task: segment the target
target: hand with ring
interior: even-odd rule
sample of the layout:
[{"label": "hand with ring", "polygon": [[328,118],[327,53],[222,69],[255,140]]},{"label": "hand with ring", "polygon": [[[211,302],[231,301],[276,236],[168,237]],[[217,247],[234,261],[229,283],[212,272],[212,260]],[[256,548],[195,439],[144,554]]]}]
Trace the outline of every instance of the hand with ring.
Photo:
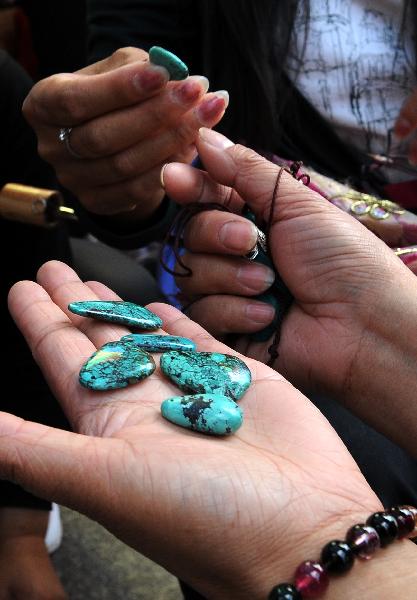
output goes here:
[{"label": "hand with ring", "polygon": [[199,128],[203,125],[211,127],[221,119],[227,106],[227,92],[207,93],[209,82],[205,77],[192,76],[182,81],[168,81],[169,73],[164,67],[151,65],[146,52],[133,48],[122,48],[108,58],[72,74],[58,74],[41,81],[34,86],[23,105],[24,114],[38,136],[39,154],[54,167],[60,182],[77,196],[85,208],[92,213],[104,215],[122,215],[128,211],[127,219],[147,219],[158,207],[164,195],[159,176],[162,164],[170,160],[190,163],[196,155],[194,143]]},{"label": "hand with ring", "polygon": [[[386,245],[353,217],[342,211],[283,171],[269,232],[269,246],[275,267],[295,299],[283,323],[275,367],[301,389],[319,389],[341,399],[364,419],[415,453],[415,446],[412,433],[399,430],[395,420],[386,420],[386,412],[396,396],[392,376],[409,355],[410,378],[415,365],[413,351],[406,348],[417,318],[411,297],[417,295],[417,278]],[[177,278],[190,317],[220,339],[226,339],[227,334],[234,334],[236,350],[267,363],[272,338],[264,342],[254,342],[250,335],[272,322],[275,313],[272,307],[253,298],[270,287],[274,274],[272,269],[244,258],[258,240],[255,225],[240,215],[244,202],[260,220],[268,221],[271,202],[279,168],[249,149],[234,144],[218,133],[203,128],[196,144],[207,173],[179,163],[164,166],[163,177],[167,194],[180,204],[211,202],[227,205],[232,212],[215,211],[200,212],[189,221],[184,233],[185,254],[180,258],[192,271],[192,276]],[[415,389],[412,385],[401,409],[417,425],[413,410]],[[375,372],[375,354],[382,371]],[[394,349],[396,345],[404,348],[404,354]],[[375,375],[370,384],[369,373],[373,371]]]}]

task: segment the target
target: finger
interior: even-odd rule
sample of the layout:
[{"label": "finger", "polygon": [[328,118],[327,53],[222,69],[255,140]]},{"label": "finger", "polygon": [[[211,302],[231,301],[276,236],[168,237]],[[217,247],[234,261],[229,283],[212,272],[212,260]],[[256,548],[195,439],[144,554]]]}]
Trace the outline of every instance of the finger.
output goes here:
[{"label": "finger", "polygon": [[[61,309],[70,320],[94,345],[97,349],[107,342],[117,340],[121,337],[129,332],[128,328],[119,325],[78,316],[68,310],[68,304],[79,301],[100,300],[90,287],[81,281],[75,271],[66,265],[57,261],[52,261],[43,265],[39,270],[37,276],[37,281],[49,295],[53,303],[60,307]],[[111,295],[113,300],[121,300],[116,294],[108,290],[107,295],[107,300]]]},{"label": "finger", "polygon": [[163,166],[161,173],[161,180],[169,197],[177,203],[183,205],[197,202],[206,203],[215,203],[223,205],[235,213],[241,212],[244,202],[237,192],[229,186],[222,185],[215,181],[205,172],[187,165],[175,163],[168,163]]},{"label": "finger", "polygon": [[139,48],[133,47],[122,47],[113,52],[111,55],[103,59],[76,71],[77,74],[84,74],[88,75],[99,74],[107,72],[129,64],[140,62],[147,62],[149,59],[149,54],[145,51]]},{"label": "finger", "polygon": [[134,104],[157,94],[168,83],[169,75],[165,68],[152,65],[148,62],[138,62],[123,66],[115,70],[95,75],[73,74],[57,74],[41,81],[34,86],[25,101],[23,107],[23,112],[29,123],[36,128],[37,124],[45,124],[58,127],[72,126],[85,122],[103,114]]},{"label": "finger", "polygon": [[274,271],[267,266],[244,259],[235,257],[186,253],[180,258],[186,266],[191,269],[192,275],[188,277],[178,277],[175,282],[183,294],[188,297],[210,294],[256,295],[265,291],[271,286],[275,278]]},{"label": "finger", "polygon": [[[159,205],[165,195],[161,182],[160,174],[162,165],[160,164],[138,176],[113,185],[103,185],[90,189],[80,191],[78,195],[80,201],[87,210],[96,214],[109,215],[116,215],[127,211],[123,218],[139,219],[143,220],[151,216]],[[192,162],[196,155],[196,147],[192,144],[182,153],[178,153],[172,158],[177,161]]]},{"label": "finger", "polygon": [[415,90],[408,98],[402,107],[394,126],[394,133],[399,139],[403,139],[416,129],[417,125],[417,90]]},{"label": "finger", "polygon": [[[226,352],[231,353],[230,348],[221,343],[216,339],[230,333],[252,333],[260,330],[273,321],[275,311],[266,303],[239,297],[218,295],[204,298],[193,303],[187,310],[188,317],[176,309],[167,305],[155,304],[150,305],[149,308],[159,315],[164,320],[164,328],[170,335],[183,335],[196,341],[198,351]],[[221,306],[222,310],[217,309]]]},{"label": "finger", "polygon": [[246,254],[253,249],[256,244],[258,236],[257,229],[253,223],[247,219],[229,212],[223,212],[215,210],[201,212],[193,217],[186,227],[184,234],[184,244],[187,249],[195,253],[220,254],[234,254],[242,256]]},{"label": "finger", "polygon": [[0,476],[21,486],[35,495],[70,507],[86,514],[100,515],[105,513],[108,502],[114,502],[120,506],[116,497],[119,492],[117,483],[109,481],[109,465],[115,452],[120,443],[116,440],[103,440],[60,430],[24,420],[6,413],[0,413]]},{"label": "finger", "polygon": [[179,122],[192,107],[196,106],[208,89],[209,83],[206,77],[193,76],[177,84],[171,84],[156,96],[133,106],[114,111],[101,116],[73,129],[71,133],[71,146],[82,158],[93,158],[111,155],[130,147],[146,137],[155,136],[158,132],[177,127]]},{"label": "finger", "polygon": [[[126,149],[113,155],[89,161],[72,161],[66,167],[67,155],[64,160],[64,168],[60,170],[58,165],[60,181],[67,187],[76,191],[88,181],[94,186],[98,184],[109,184],[127,180],[153,168],[179,152],[183,151],[196,141],[197,132],[201,125],[199,114],[196,109],[191,111],[187,115],[176,128],[168,129],[155,136],[146,138]],[[224,98],[215,98],[215,103],[210,106],[214,109],[210,114],[210,120],[206,112],[207,123],[211,126],[218,122],[223,116],[226,106]],[[74,147],[75,152],[80,152],[80,148]],[[206,100],[211,101],[210,94]],[[71,136],[71,148],[73,146]]]}]

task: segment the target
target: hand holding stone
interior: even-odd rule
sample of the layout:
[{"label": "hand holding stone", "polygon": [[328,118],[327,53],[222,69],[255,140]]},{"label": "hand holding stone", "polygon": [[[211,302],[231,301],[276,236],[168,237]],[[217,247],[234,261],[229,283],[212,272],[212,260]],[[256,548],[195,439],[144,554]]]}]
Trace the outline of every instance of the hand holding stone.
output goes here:
[{"label": "hand holding stone", "polygon": [[[416,278],[385,245],[360,223],[284,172],[281,179],[278,197],[272,218],[269,242],[275,266],[296,300],[284,321],[276,367],[303,389],[320,388],[343,397],[360,415],[382,431],[411,448],[417,427],[413,396],[417,386],[412,367],[416,352],[412,342],[416,320],[413,299],[417,292]],[[184,240],[190,254],[181,257],[193,270],[193,277],[177,279],[186,295],[198,299],[188,308],[188,314],[217,336],[232,332],[250,333],[264,327],[272,318],[271,313],[261,325],[259,303],[250,299],[251,295],[258,294],[270,284],[268,272],[264,267],[263,283],[258,270],[263,267],[241,258],[253,242],[253,226],[239,215],[245,202],[261,220],[268,221],[272,196],[279,168],[247,148],[236,145],[217,133],[202,129],[197,145],[207,173],[176,164],[167,165],[164,170],[164,180],[167,192],[175,201],[185,205],[191,201],[224,203],[237,214],[215,211],[201,213],[190,222]],[[235,346],[243,353],[266,362],[270,343],[253,343],[249,337],[242,336]],[[404,398],[401,411],[393,403],[393,398],[398,399],[398,391],[389,380],[387,364],[395,374]],[[410,355],[410,368],[406,368],[403,351]],[[409,427],[409,440],[405,441],[403,426]],[[388,413],[393,417],[401,412],[401,419],[386,419]],[[257,282],[257,288],[249,289],[248,281]],[[233,227],[241,228],[241,235],[233,234]],[[250,269],[256,269],[259,274],[250,276]],[[235,249],[228,240],[229,231]]]},{"label": "hand holding stone", "polygon": [[[253,383],[239,404],[245,412],[245,424],[232,438],[215,439],[179,428],[163,419],[158,408],[162,400],[179,394],[177,388],[164,378],[159,367],[148,379],[127,389],[96,393],[79,386],[78,373],[82,364],[98,347],[127,333],[122,327],[82,318],[67,311],[68,303],[83,300],[118,300],[113,293],[98,283],[83,284],[71,269],[60,263],[49,263],[40,270],[37,283],[20,282],[11,290],[9,304],[13,316],[27,340],[52,389],[62,405],[76,433],[55,430],[2,413],[0,419],[0,476],[11,478],[37,494],[72,507],[98,520],[124,541],[169,569],[208,597],[261,600],[278,580],[287,580],[300,560],[380,506],[338,436],[312,404],[273,370],[253,360],[244,359],[253,373]],[[172,307],[156,303],[149,308],[163,319],[165,332],[193,339],[200,351],[234,353]]]}]

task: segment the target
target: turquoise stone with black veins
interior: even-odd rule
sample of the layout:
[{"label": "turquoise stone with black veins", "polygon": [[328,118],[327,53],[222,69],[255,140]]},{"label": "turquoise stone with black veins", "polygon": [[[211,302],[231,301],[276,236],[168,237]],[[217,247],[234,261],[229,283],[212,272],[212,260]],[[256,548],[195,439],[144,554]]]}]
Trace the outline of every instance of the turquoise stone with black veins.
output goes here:
[{"label": "turquoise stone with black veins", "polygon": [[161,412],[164,418],[182,427],[203,433],[214,435],[227,435],[233,433],[239,429],[243,421],[243,413],[239,406],[232,400],[224,395],[208,393],[174,397],[165,400],[161,405]]},{"label": "turquoise stone with black veins", "polygon": [[138,328],[148,330],[156,330],[162,326],[162,320],[156,315],[147,309],[131,302],[115,301],[83,301],[81,302],[73,302],[68,305],[68,309],[75,314],[82,316]]},{"label": "turquoise stone with black veins", "polygon": [[139,381],[147,377],[153,373],[155,369],[155,363],[151,355],[134,345],[118,341],[108,343],[103,346],[89,358],[80,371],[79,378],[80,383],[85,387],[95,390],[106,390],[126,387]]},{"label": "turquoise stone with black veins", "polygon": [[220,353],[179,351],[171,351],[163,354],[160,363],[162,371],[181,389],[186,392],[203,394],[208,393],[225,395],[235,400],[241,398],[251,383],[251,372],[244,362],[236,357]]},{"label": "turquoise stone with black veins", "polygon": [[122,337],[120,341],[130,342],[150,352],[164,352],[168,350],[187,350],[194,351],[196,347],[195,343],[191,340],[187,338],[177,336],[145,334],[129,334]]},{"label": "turquoise stone with black veins", "polygon": [[173,53],[161,47],[154,46],[149,49],[149,59],[152,64],[165,67],[169,73],[171,80],[182,80],[186,78],[189,72],[186,64]]}]

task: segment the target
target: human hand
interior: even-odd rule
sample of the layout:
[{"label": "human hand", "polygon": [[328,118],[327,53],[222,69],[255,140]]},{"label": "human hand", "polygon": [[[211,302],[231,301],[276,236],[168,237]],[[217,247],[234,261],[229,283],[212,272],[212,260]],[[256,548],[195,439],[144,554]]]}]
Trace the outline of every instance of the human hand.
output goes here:
[{"label": "human hand", "polygon": [[[283,172],[270,230],[269,242],[275,267],[294,296],[294,302],[284,321],[279,348],[279,357],[274,366],[300,388],[307,389],[319,388],[341,398],[363,418],[413,452],[416,427],[413,395],[416,387],[416,379],[413,373],[416,350],[413,340],[415,320],[414,299],[417,292],[415,277],[382,241],[377,238],[360,223],[302,184]],[[212,211],[201,213],[191,220],[185,232],[184,243],[189,252],[180,258],[194,271],[192,277],[177,278],[183,294],[194,302],[187,309],[188,315],[217,337],[232,333],[249,334],[263,328],[272,321],[274,311],[251,298],[270,287],[272,272],[241,257],[254,246],[256,238],[255,228],[238,214]],[[271,199],[279,168],[249,149],[234,145],[220,134],[203,129],[196,146],[209,174],[184,165],[168,164],[164,169],[163,176],[168,195],[180,204],[209,201],[228,205],[234,213],[240,213],[245,202],[261,221],[268,221]],[[255,343],[248,334],[237,339],[236,349],[266,363],[271,342]],[[403,356],[409,356],[409,367]],[[402,404],[394,405],[393,398]]]},{"label": "human hand", "polygon": [[[240,403],[245,413],[245,423],[233,437],[219,439],[190,432],[163,420],[158,407],[163,400],[179,392],[158,370],[140,384],[103,393],[92,392],[78,385],[78,371],[85,360],[101,345],[126,333],[123,327],[80,318],[66,310],[69,302],[91,299],[115,299],[115,295],[98,283],[83,284],[69,267],[55,261],[40,268],[38,283],[20,282],[10,291],[9,304],[13,317],[26,338],[39,365],[77,433],[65,432],[22,420],[2,412],[0,419],[0,475],[18,482],[34,493],[72,507],[99,521],[121,539],[183,579],[208,598],[264,599],[274,584],[290,578],[296,565],[308,556],[315,556],[322,545],[379,507],[379,503],[337,435],[317,409],[277,373],[261,363],[243,357],[253,374],[253,383]],[[211,338],[205,331],[174,308],[160,303],[149,307],[163,319],[165,332],[190,338],[197,342],[198,350],[229,352],[227,347]]]},{"label": "human hand", "polygon": [[0,600],[65,600],[67,597],[52,564],[44,541],[49,517],[49,511],[15,507],[5,507],[0,509]]},{"label": "human hand", "polygon": [[[159,176],[161,165],[168,160],[191,162],[195,155],[194,139],[201,124],[211,127],[221,120],[227,105],[227,94],[223,92],[206,94],[209,83],[205,77],[192,76],[183,81],[169,82],[167,69],[149,64],[147,52],[134,48],[122,48],[106,59],[72,74],[58,74],[41,81],[34,86],[24,103],[23,113],[38,135],[39,154],[54,167],[59,181],[75,194],[89,212],[104,215],[118,215],[123,218],[140,220],[149,217],[159,205],[164,195]],[[61,127],[71,127],[70,146],[80,158],[70,155],[65,145],[58,141],[58,134]]]}]

